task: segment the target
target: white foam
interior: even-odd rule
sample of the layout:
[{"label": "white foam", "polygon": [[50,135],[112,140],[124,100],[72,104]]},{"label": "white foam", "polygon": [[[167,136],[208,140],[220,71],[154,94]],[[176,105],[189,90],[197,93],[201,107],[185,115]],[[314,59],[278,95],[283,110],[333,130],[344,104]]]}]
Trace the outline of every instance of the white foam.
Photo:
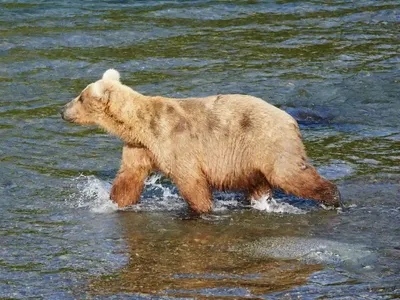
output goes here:
[{"label": "white foam", "polygon": [[265,211],[269,213],[277,213],[298,214],[304,214],[307,212],[303,210],[302,210],[287,203],[283,202],[279,202],[277,201],[273,198],[268,195],[265,196],[258,200],[251,199],[251,207],[256,210]]}]

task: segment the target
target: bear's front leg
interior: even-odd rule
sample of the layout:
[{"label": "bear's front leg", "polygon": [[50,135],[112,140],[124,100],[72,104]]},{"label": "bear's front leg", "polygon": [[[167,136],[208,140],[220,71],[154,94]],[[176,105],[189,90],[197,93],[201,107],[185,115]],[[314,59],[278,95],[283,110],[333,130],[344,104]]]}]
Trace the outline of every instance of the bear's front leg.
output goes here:
[{"label": "bear's front leg", "polygon": [[125,144],[123,148],[121,167],[113,183],[110,195],[110,199],[118,204],[119,208],[125,207],[129,205],[136,204],[139,200],[143,190],[144,182],[147,177],[153,169],[153,159],[151,153],[145,148],[136,147],[131,145]]},{"label": "bear's front leg", "polygon": [[187,202],[191,209],[197,214],[206,213],[210,212],[212,207],[212,194],[208,183],[206,179],[201,176],[193,176],[190,174],[181,173],[187,176],[174,177],[173,179],[178,188],[181,195]]}]

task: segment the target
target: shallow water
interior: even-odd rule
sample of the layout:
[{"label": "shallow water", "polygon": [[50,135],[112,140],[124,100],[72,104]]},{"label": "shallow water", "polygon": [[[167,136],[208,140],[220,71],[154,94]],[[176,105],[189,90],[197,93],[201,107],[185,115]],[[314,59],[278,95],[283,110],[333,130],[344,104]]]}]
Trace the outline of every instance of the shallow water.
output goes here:
[{"label": "shallow water", "polygon": [[[145,1],[5,1],[0,2],[0,138],[0,298],[36,298],[57,299],[80,298],[119,299],[245,297],[273,299],[359,298],[386,299],[400,297],[400,67],[400,4],[396,1]],[[111,66],[120,71],[124,82],[144,94],[184,97],[226,93],[243,93],[261,97],[289,112],[298,119],[309,155],[320,172],[338,184],[347,207],[346,211],[326,210],[309,201],[276,194],[273,200],[249,205],[237,193],[217,194],[213,213],[198,219],[189,219],[186,206],[167,179],[156,177],[150,179],[140,205],[120,212],[108,199],[109,190],[120,160],[121,142],[96,129],[70,125],[60,119],[58,109]]]}]

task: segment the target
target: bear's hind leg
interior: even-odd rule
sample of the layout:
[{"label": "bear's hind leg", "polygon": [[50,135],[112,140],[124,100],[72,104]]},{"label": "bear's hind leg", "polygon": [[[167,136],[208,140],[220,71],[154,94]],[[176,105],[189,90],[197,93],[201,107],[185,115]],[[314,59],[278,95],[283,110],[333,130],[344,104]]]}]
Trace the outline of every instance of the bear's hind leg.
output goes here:
[{"label": "bear's hind leg", "polygon": [[249,188],[247,192],[247,197],[249,201],[254,200],[260,200],[260,199],[265,197],[270,198],[272,197],[272,188],[271,186],[265,178],[263,178],[263,179],[259,181],[254,185]]},{"label": "bear's hind leg", "polygon": [[134,147],[135,146],[124,145],[122,159],[121,167],[113,183],[110,195],[110,199],[117,203],[120,208],[125,207],[129,205],[136,204],[139,200],[143,190],[145,180],[153,168],[153,163],[152,158],[147,149]]},{"label": "bear's hind leg", "polygon": [[290,193],[296,196],[316,200],[328,205],[332,205],[338,207],[342,205],[339,191],[336,185],[320,176],[317,172],[314,167],[304,162],[300,162],[297,164],[288,165],[287,161],[281,164],[275,163],[273,171],[268,174],[265,174],[269,181],[273,186],[281,189],[287,193]]}]

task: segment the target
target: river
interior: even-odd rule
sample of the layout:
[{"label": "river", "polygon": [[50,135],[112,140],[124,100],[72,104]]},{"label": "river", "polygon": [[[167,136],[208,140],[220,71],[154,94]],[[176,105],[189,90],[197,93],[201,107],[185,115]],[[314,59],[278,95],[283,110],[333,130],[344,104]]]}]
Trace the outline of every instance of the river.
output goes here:
[{"label": "river", "polygon": [[[346,0],[206,1],[91,1],[19,1],[3,0],[0,6],[0,299],[140,299],[203,298],[314,299],[329,298],[352,299],[391,299],[400,297],[400,7],[399,1]],[[309,157],[321,174],[339,184],[346,210],[328,210],[311,201],[276,193],[273,199],[249,206],[240,194],[216,192],[213,212],[198,219],[188,218],[186,205],[170,182],[158,175],[149,178],[140,205],[119,211],[109,199],[110,185],[119,167],[122,142],[96,128],[73,125],[61,120],[59,110],[88,84],[98,79],[108,67],[118,69],[123,82],[143,94],[176,97],[194,97],[228,93],[241,93],[260,97],[288,112],[298,120]]]}]

